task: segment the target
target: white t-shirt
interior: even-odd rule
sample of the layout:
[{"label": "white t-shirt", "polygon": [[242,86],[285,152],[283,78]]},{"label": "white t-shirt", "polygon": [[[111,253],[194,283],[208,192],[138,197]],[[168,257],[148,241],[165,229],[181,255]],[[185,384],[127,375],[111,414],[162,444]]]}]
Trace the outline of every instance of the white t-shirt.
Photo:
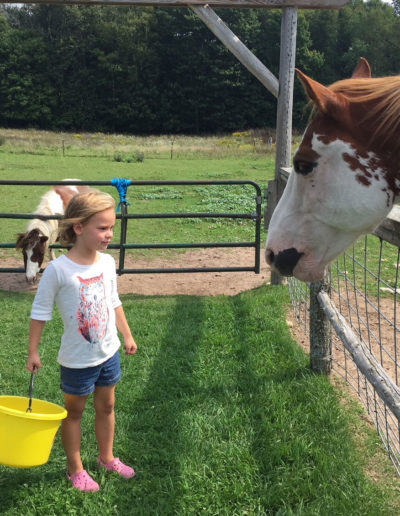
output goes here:
[{"label": "white t-shirt", "polygon": [[115,261],[110,255],[98,253],[98,260],[92,265],[81,265],[74,262],[64,255],[49,263],[40,281],[37,293],[32,306],[31,318],[36,320],[47,321],[52,319],[54,304],[56,304],[63,320],[64,326],[64,331],[58,356],[58,362],[65,367],[74,368],[83,368],[95,366],[111,358],[120,347],[120,342],[117,331],[115,316],[115,308],[121,305],[117,290],[117,283]]}]

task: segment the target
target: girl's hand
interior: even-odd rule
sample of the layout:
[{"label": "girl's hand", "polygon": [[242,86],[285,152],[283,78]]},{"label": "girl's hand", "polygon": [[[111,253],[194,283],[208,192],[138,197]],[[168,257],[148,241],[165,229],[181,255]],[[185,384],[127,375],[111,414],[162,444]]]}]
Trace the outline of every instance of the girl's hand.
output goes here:
[{"label": "girl's hand", "polygon": [[33,354],[28,356],[26,367],[32,373],[35,367],[37,371],[38,370],[43,367],[42,366],[40,356],[37,354]]},{"label": "girl's hand", "polygon": [[133,355],[135,354],[137,350],[137,346],[132,336],[128,339],[125,339],[124,342],[124,348],[127,356],[128,355]]},{"label": "girl's hand", "polygon": [[137,346],[133,337],[132,336],[122,305],[119,305],[115,310],[116,320],[116,324],[118,329],[122,335],[124,342],[124,348],[127,355],[131,355],[135,354],[137,350]]}]

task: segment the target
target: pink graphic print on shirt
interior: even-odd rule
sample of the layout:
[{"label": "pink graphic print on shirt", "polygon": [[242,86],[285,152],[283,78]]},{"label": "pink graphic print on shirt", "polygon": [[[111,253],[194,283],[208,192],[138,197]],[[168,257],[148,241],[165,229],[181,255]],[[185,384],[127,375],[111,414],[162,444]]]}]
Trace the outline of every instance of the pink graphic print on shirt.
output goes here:
[{"label": "pink graphic print on shirt", "polygon": [[77,276],[80,283],[79,293],[80,297],[80,301],[77,313],[78,330],[83,337],[92,345],[100,343],[104,337],[106,333],[108,317],[108,310],[105,298],[105,290],[103,274],[98,276],[86,279]]}]

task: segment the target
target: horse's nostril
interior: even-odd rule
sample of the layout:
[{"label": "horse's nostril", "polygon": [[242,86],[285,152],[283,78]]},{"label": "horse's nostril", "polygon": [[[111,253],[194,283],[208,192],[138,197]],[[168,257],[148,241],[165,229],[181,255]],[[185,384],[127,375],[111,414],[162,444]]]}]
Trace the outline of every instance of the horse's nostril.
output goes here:
[{"label": "horse's nostril", "polygon": [[266,261],[269,266],[273,265],[275,256],[273,251],[269,249],[266,249],[265,256]]},{"label": "horse's nostril", "polygon": [[285,276],[293,276],[293,270],[297,264],[299,260],[304,253],[299,253],[295,248],[291,248],[280,252],[275,256],[274,265],[279,272],[281,274]]}]

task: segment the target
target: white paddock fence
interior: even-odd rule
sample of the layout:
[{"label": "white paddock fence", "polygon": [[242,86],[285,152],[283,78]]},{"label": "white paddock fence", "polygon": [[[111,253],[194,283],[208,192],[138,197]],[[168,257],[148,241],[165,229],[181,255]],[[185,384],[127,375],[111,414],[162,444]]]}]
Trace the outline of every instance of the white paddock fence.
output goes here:
[{"label": "white paddock fence", "polygon": [[[288,284],[295,315],[300,329],[309,336],[311,366],[315,371],[327,374],[331,372],[340,375],[358,395],[375,426],[399,475],[400,471],[400,292],[399,278],[400,258],[400,207],[396,206],[373,234],[360,239],[335,262],[323,282],[307,284],[290,277]],[[275,205],[274,192],[278,190],[272,185],[269,189],[268,201]],[[281,169],[281,180],[287,180],[289,169]]]}]

